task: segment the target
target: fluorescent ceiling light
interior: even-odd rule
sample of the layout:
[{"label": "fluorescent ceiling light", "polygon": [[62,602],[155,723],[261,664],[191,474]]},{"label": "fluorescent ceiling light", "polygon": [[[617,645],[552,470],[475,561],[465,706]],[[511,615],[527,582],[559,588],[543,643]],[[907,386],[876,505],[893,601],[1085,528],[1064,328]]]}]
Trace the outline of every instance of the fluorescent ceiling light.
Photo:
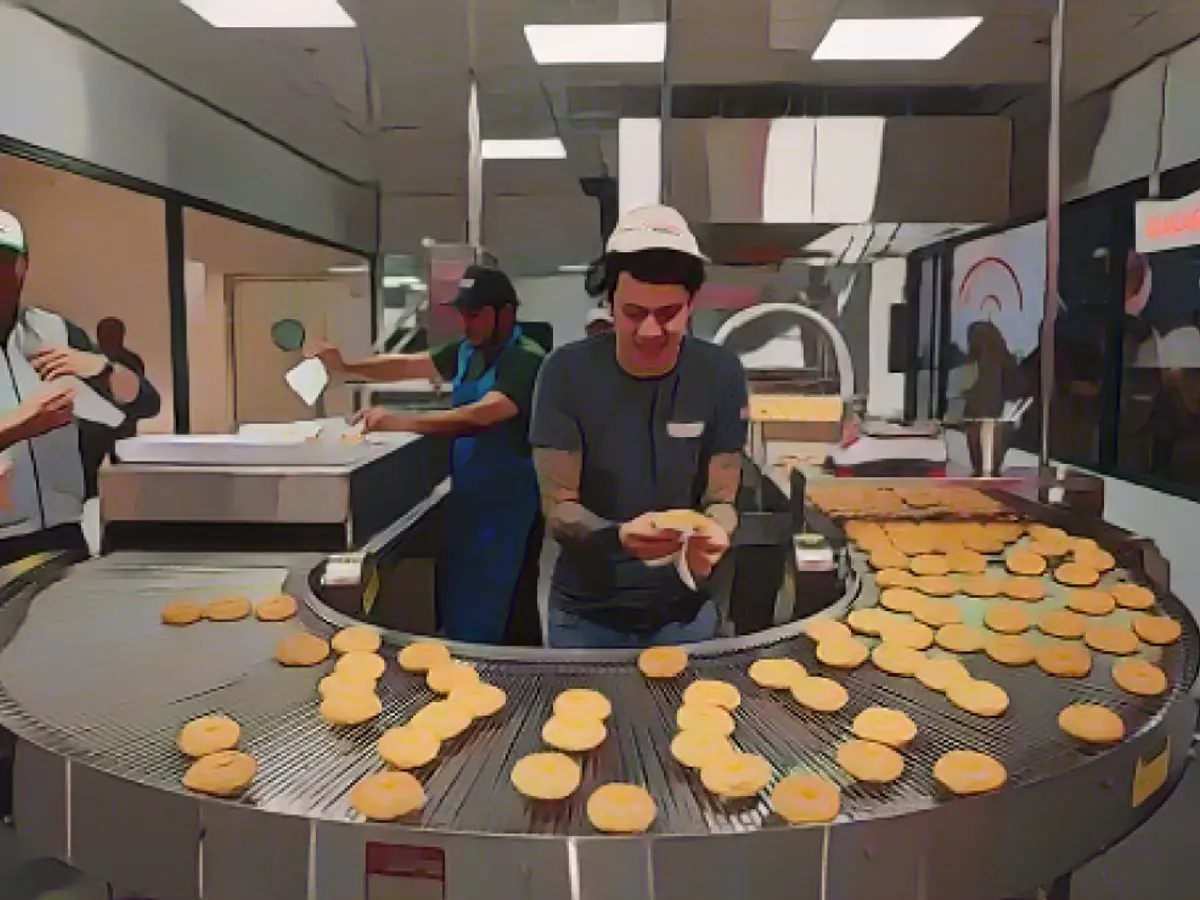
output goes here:
[{"label": "fluorescent ceiling light", "polygon": [[389,289],[403,287],[415,288],[424,284],[421,278],[414,276],[384,276],[382,279],[382,286]]},{"label": "fluorescent ceiling light", "polygon": [[566,159],[566,149],[559,138],[546,138],[544,139],[486,139],[482,141],[482,158],[486,160],[556,159]]},{"label": "fluorescent ceiling light", "polygon": [[369,267],[363,263],[358,265],[344,265],[332,266],[327,269],[327,273],[337,275],[361,274],[369,272]]},{"label": "fluorescent ceiling light", "polygon": [[638,23],[599,24],[525,25],[525,35],[536,62],[541,65],[663,63],[666,53],[667,24],[663,22],[642,22]]},{"label": "fluorescent ceiling light", "polygon": [[589,270],[590,266],[586,264],[571,264],[567,265],[562,265],[558,267],[558,272],[566,274],[572,274],[585,273]]},{"label": "fluorescent ceiling light", "polygon": [[836,19],[813,55],[813,60],[898,61],[922,61],[943,59],[969,36],[983,21],[982,16],[964,17],[911,18],[903,19]]},{"label": "fluorescent ceiling light", "polygon": [[267,29],[272,28],[353,28],[356,24],[337,0],[180,0],[180,2],[214,27],[223,28]]}]

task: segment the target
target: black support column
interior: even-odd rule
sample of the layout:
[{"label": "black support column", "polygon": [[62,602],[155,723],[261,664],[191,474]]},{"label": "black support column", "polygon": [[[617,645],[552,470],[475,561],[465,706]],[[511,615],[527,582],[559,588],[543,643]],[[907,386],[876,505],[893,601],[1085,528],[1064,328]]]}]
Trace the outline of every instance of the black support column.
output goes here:
[{"label": "black support column", "polygon": [[190,434],[190,381],[189,374],[187,304],[185,275],[184,204],[177,199],[170,198],[164,201],[165,212],[171,363],[173,387],[172,394],[175,430],[179,434]]}]

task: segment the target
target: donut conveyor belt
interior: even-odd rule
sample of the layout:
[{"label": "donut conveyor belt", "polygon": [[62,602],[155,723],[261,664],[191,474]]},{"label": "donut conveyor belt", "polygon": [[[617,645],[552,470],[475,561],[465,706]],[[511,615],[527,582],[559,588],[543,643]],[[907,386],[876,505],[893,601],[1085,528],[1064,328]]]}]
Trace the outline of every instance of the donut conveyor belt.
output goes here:
[{"label": "donut conveyor belt", "polygon": [[[899,841],[917,841],[929,813],[926,841],[944,844],[946,827],[960,839],[975,829],[1018,841],[1026,826],[1064,830],[1049,810],[1074,803],[1080,785],[1097,786],[1094,777],[1125,790],[1135,762],[1162,752],[1163,736],[1175,735],[1170,771],[1177,775],[1194,719],[1185,691],[1197,675],[1200,642],[1194,622],[1175,598],[1164,598],[1165,610],[1185,623],[1184,637],[1160,659],[1172,685],[1167,697],[1141,701],[1113,688],[1107,658],[1097,654],[1094,674],[1082,680],[1052,679],[1033,667],[1010,670],[976,654],[966,660],[973,675],[1001,684],[1011,697],[1010,713],[993,721],[968,715],[913,680],[889,677],[869,665],[834,676],[849,689],[850,705],[835,715],[810,713],[788,695],[759,688],[745,674],[758,657],[792,655],[814,673],[834,674],[815,660],[811,640],[796,633],[696,652],[686,674],[673,682],[649,683],[639,674],[628,653],[597,662],[584,654],[463,649],[485,679],[508,692],[508,705],[497,717],[476,723],[419,774],[429,800],[424,810],[401,826],[365,826],[348,804],[348,792],[362,778],[383,768],[374,748],[379,735],[435,698],[420,679],[398,671],[393,644],[384,647],[390,666],[379,688],[385,711],[377,721],[354,729],[334,730],[319,717],[316,683],[332,666],[285,670],[270,658],[278,638],[297,623],[203,623],[176,630],[160,625],[159,610],[171,600],[237,593],[256,599],[285,588],[304,597],[312,557],[175,558],[120,554],[74,568],[39,592],[25,591],[0,611],[11,639],[0,655],[0,722],[50,754],[192,803],[179,784],[187,763],[174,747],[178,729],[192,718],[221,711],[243,727],[243,746],[260,764],[256,782],[236,804],[196,800],[205,823],[223,808],[255,814],[256,827],[281,828],[292,816],[389,840],[452,846],[457,835],[506,837],[530,855],[551,852],[528,836],[560,836],[594,841],[582,802],[596,786],[615,779],[645,784],[660,807],[649,839],[741,834],[773,859],[785,845],[825,860],[841,856],[832,831],[876,859],[874,874],[859,867],[840,891],[827,873],[815,897],[866,899],[894,880],[872,836],[901,825]],[[783,826],[762,797],[737,804],[718,800],[669,756],[675,714],[686,684],[695,677],[727,680],[742,692],[734,739],[741,748],[767,757],[779,777],[796,768],[819,772],[843,787],[843,814],[820,845]],[[508,776],[514,760],[544,747],[539,734],[559,690],[577,686],[597,688],[613,701],[609,737],[598,750],[582,756],[585,781],[573,799],[551,806],[524,801],[511,787]],[[873,704],[904,710],[918,724],[918,739],[905,751],[906,773],[893,785],[876,789],[853,784],[832,760],[856,713]],[[944,803],[930,774],[937,757],[951,749],[979,749],[998,757],[1009,771],[1009,786],[991,797]],[[1119,712],[1129,729],[1127,743],[1106,751],[1084,751],[1058,730],[1058,710],[1074,702],[1100,703]],[[1071,820],[1072,827],[1096,834],[1089,841],[1069,834],[1073,867],[1126,831],[1152,807],[1133,811],[1121,796],[1129,824],[1107,821],[1096,806],[1095,822]],[[336,616],[309,597],[299,624],[328,636]],[[873,579],[852,580],[854,606],[874,603]],[[894,889],[894,899],[942,897],[919,885]],[[701,856],[753,852],[747,844],[723,844]],[[910,866],[931,848],[912,846],[895,863]],[[675,896],[659,874],[651,875],[658,898]],[[601,838],[603,846],[626,847],[640,839]],[[496,874],[497,897],[533,895],[504,892],[502,875]],[[985,877],[978,859],[962,878]],[[630,858],[643,865],[655,855],[643,849]],[[317,837],[300,837],[299,848],[313,851]],[[223,898],[211,875],[207,896]],[[1048,848],[1062,835],[1037,842]],[[645,872],[632,881],[645,889]],[[625,864],[605,856],[605,867]]]},{"label": "donut conveyor belt", "polygon": [[[742,692],[734,739],[743,749],[766,756],[780,776],[795,768],[815,770],[844,785],[844,811],[849,820],[918,810],[937,802],[931,766],[942,753],[955,748],[981,749],[1004,761],[1014,787],[1070,768],[1087,758],[1056,726],[1057,711],[1073,702],[1100,703],[1120,712],[1132,734],[1152,720],[1164,702],[1134,698],[1113,688],[1107,658],[1099,655],[1088,679],[1051,679],[1034,667],[1011,669],[978,655],[967,659],[973,675],[1000,683],[1011,695],[1013,714],[991,721],[962,712],[914,680],[886,676],[869,664],[851,673],[831,672],[815,660],[810,639],[801,635],[760,650],[696,658],[683,678],[663,683],[646,682],[632,664],[478,662],[482,677],[509,692],[509,704],[497,718],[476,724],[422,774],[430,800],[420,822],[428,827],[475,832],[589,834],[581,803],[539,808],[523,801],[507,783],[513,761],[543,748],[539,732],[559,691],[585,685],[600,690],[614,702],[610,739],[584,758],[584,795],[607,780],[630,780],[647,785],[662,807],[656,831],[687,834],[740,831],[775,825],[764,800],[731,806],[713,798],[668,752],[686,682],[698,677],[728,680]],[[319,719],[316,683],[332,666],[285,670],[270,658],[276,641],[291,625],[268,625],[251,620],[171,630],[158,623],[158,610],[170,600],[236,593],[254,598],[280,591],[288,572],[280,567],[234,568],[193,566],[123,567],[119,556],[73,569],[34,600],[21,629],[0,656],[0,678],[6,700],[69,739],[74,750],[106,769],[164,789],[177,790],[186,765],[173,743],[181,724],[219,710],[243,724],[245,748],[259,760],[261,774],[242,802],[278,812],[352,819],[346,796],[358,779],[382,767],[373,747],[379,735],[435,698],[422,681],[391,666],[380,687],[386,712],[376,723],[339,732]],[[902,709],[916,721],[920,736],[906,751],[906,775],[886,789],[856,786],[832,762],[836,747],[849,738],[854,714],[873,704]],[[833,716],[808,712],[786,694],[759,688],[745,674],[755,657],[795,656],[811,671],[834,675],[849,688],[848,708]],[[1177,687],[1195,667],[1199,647],[1192,629],[1183,642],[1165,650],[1162,663]],[[858,603],[870,603],[873,586],[868,578]],[[329,633],[314,617],[306,627]]]}]

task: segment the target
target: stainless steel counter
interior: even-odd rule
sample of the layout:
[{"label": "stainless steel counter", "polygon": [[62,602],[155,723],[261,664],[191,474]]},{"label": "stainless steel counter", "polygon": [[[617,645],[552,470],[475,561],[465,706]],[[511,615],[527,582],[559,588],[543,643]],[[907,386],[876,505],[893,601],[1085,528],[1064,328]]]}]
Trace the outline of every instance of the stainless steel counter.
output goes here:
[{"label": "stainless steel counter", "polygon": [[420,505],[449,474],[449,442],[442,439],[424,437],[401,443],[356,445],[342,464],[231,465],[120,463],[100,470],[100,518],[106,533],[114,526],[247,526],[264,530],[301,526],[310,530],[323,525],[331,536],[323,540],[323,550],[356,548],[391,525],[403,513]]}]

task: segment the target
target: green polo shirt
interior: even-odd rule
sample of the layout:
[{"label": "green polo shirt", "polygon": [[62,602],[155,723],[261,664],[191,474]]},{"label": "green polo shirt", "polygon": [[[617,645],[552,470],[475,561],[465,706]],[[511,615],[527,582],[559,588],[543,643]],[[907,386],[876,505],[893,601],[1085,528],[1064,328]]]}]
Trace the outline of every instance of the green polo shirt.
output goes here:
[{"label": "green polo shirt", "polygon": [[[522,456],[531,454],[528,436],[534,389],[538,373],[546,355],[544,350],[528,337],[522,336],[503,353],[496,365],[496,380],[493,389],[507,396],[518,408],[518,415],[497,426]],[[463,341],[459,339],[433,347],[429,352],[438,374],[449,383],[457,373],[459,349]],[[476,380],[482,375],[490,361],[476,351],[471,357],[466,375],[467,380]]]}]

